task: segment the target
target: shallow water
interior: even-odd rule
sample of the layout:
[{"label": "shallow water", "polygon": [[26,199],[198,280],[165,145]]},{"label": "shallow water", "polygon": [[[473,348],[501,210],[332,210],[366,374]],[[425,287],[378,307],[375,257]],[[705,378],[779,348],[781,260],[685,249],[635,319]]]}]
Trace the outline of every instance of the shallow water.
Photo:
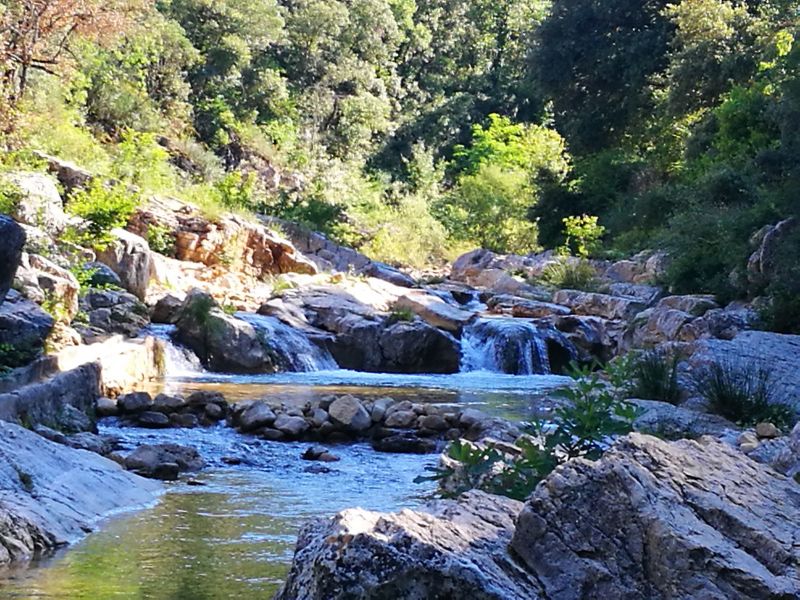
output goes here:
[{"label": "shallow water", "polygon": [[[328,465],[329,473],[310,473],[305,470],[315,464],[298,459],[308,444],[267,442],[239,434],[223,426],[206,429],[156,431],[117,427],[113,420],[103,424],[103,432],[121,436],[126,446],[167,441],[197,446],[210,466],[195,478],[202,485],[174,484],[155,507],[109,520],[79,544],[22,567],[0,573],[0,598],[198,600],[269,598],[277,590],[291,562],[298,529],[308,519],[329,516],[349,506],[384,511],[417,506],[434,493],[432,484],[417,484],[412,481],[436,462],[436,455],[420,456],[375,453],[367,444],[331,446],[341,461]],[[522,421],[544,407],[541,394],[565,382],[564,378],[548,376],[514,376],[482,372],[443,376],[379,375],[338,371],[252,376],[233,376],[186,372],[164,383],[169,390],[220,389],[232,403],[247,398],[267,397],[290,403],[303,403],[318,396],[334,393],[352,393],[362,398],[386,396],[413,400],[475,406],[497,415]],[[242,465],[228,466],[222,457],[238,457]]]}]

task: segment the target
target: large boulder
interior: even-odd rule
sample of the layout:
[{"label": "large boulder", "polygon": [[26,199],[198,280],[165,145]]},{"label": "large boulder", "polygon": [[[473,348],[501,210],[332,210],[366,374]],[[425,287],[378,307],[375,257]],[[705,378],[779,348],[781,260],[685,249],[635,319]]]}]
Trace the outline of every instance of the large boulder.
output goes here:
[{"label": "large boulder", "polygon": [[119,277],[124,288],[141,300],[145,300],[150,280],[152,268],[152,258],[147,241],[138,235],[122,229],[114,229],[111,233],[114,239],[105,249],[98,252],[97,260],[106,265]]},{"label": "large boulder", "polygon": [[759,288],[768,284],[775,275],[779,255],[787,239],[796,229],[798,222],[796,218],[789,218],[774,225],[766,226],[754,235],[751,242],[756,248],[755,252],[750,256],[747,266],[747,274],[748,280],[754,287]]},{"label": "large boulder", "polygon": [[385,368],[392,372],[415,373],[451,373],[458,372],[461,352],[459,342],[450,334],[419,321],[409,322],[402,321],[384,328],[380,333],[379,344]]},{"label": "large boulder", "polygon": [[161,486],[126,472],[116,463],[99,455],[54,443],[20,426],[0,421],[0,564],[16,560],[28,559],[78,539],[96,526],[99,521],[111,513],[152,502],[161,490]]},{"label": "large boulder", "polygon": [[533,600],[541,598],[537,581],[517,565],[506,549],[511,537],[514,519],[521,506],[519,502],[473,491],[457,501],[432,502],[424,512],[407,510],[394,514],[383,514],[357,509],[344,511],[330,520],[320,520],[305,526],[301,531],[292,568],[282,589],[275,595],[275,600],[328,600],[358,598],[362,600],[471,598],[475,600]]},{"label": "large boulder", "polygon": [[367,411],[358,399],[350,395],[346,395],[338,398],[332,402],[328,409],[329,416],[333,422],[349,430],[357,432],[361,432],[371,427],[372,423],[371,415]]},{"label": "large boulder", "polygon": [[260,339],[259,333],[253,325],[224,312],[210,295],[198,290],[192,290],[188,294],[180,311],[176,324],[176,336],[178,340],[193,350],[211,370],[252,373],[274,371],[275,367],[272,356]]},{"label": "large boulder", "polygon": [[149,323],[148,315],[149,311],[148,307],[132,294],[124,291],[108,289],[102,290],[92,289],[80,301],[81,307],[88,317],[88,327],[82,327],[85,340],[91,341],[106,334],[120,334],[132,337],[138,335],[141,329]]},{"label": "large boulder", "polygon": [[800,490],[795,483],[713,439],[668,443],[641,434],[633,434],[619,441],[598,463],[577,459],[557,469],[536,490],[518,517],[511,548],[528,571],[535,573],[547,598],[570,600],[584,598],[768,598],[779,599],[795,597],[800,589],[800,550],[797,523],[800,518]]},{"label": "large boulder", "polygon": [[197,451],[193,448],[174,444],[156,444],[140,446],[124,459],[125,467],[141,476],[155,479],[170,480],[177,479],[179,473],[199,470],[204,466],[204,462]]},{"label": "large boulder", "polygon": [[26,235],[22,228],[12,219],[4,215],[0,215],[0,304],[1,306],[14,280],[22,255],[22,251],[26,241]]},{"label": "large boulder", "polygon": [[63,230],[69,221],[63,207],[63,203],[55,180],[47,174],[32,172],[14,172],[3,175],[3,180],[19,189],[19,195],[12,216],[18,221],[44,230],[50,234],[54,234]]}]

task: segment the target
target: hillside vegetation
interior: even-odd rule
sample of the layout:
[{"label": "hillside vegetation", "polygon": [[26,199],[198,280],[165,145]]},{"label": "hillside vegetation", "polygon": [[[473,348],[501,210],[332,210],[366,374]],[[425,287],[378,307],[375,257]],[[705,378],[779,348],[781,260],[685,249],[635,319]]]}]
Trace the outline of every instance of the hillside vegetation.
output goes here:
[{"label": "hillside vegetation", "polygon": [[[299,221],[381,260],[420,267],[444,263],[464,249],[481,246],[500,252],[526,253],[558,247],[598,258],[617,258],[647,249],[666,249],[672,258],[667,284],[677,293],[710,292],[724,301],[763,296],[762,312],[773,329],[800,333],[800,228],[795,228],[773,262],[776,275],[764,284],[748,280],[745,270],[754,235],[763,227],[800,214],[800,48],[796,42],[800,2],[703,0],[591,2],[587,0],[160,0],[4,0],[0,17],[3,168],[43,168],[33,150],[59,156],[119,183],[112,187],[96,186],[73,196],[67,208],[97,224],[96,236],[119,224],[147,194],[174,195],[196,203],[211,216],[225,210],[265,213]],[[15,190],[4,184],[0,191],[0,212],[14,203]]]}]

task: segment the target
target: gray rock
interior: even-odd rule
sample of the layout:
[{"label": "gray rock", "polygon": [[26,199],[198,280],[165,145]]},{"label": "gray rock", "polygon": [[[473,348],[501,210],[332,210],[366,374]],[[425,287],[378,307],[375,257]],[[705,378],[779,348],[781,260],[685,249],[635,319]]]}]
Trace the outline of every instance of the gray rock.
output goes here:
[{"label": "gray rock", "polygon": [[784,474],[797,480],[800,475],[800,423],[797,423],[787,438],[785,444],[771,463],[775,469]]},{"label": "gray rock", "polygon": [[16,172],[3,175],[4,180],[16,186],[20,192],[20,197],[14,209],[13,217],[18,221],[44,230],[52,235],[60,232],[67,226],[68,218],[63,209],[63,203],[56,185],[56,181],[47,174],[34,172]]},{"label": "gray rock", "polygon": [[188,405],[187,400],[181,396],[176,396],[160,393],[154,398],[152,408],[155,411],[166,413],[170,413],[179,411]]},{"label": "gray rock", "polygon": [[634,399],[629,401],[644,412],[634,421],[634,429],[639,432],[646,433],[673,440],[685,438],[697,438],[707,434],[717,437],[722,436],[728,432],[740,430],[736,425],[719,416],[659,401]]},{"label": "gray rock", "polygon": [[13,282],[22,255],[22,251],[26,241],[26,235],[22,228],[12,219],[4,215],[0,215],[0,304],[1,306]]},{"label": "gray rock", "polygon": [[151,321],[154,323],[175,324],[178,319],[180,310],[184,300],[170,294],[167,294],[159,299],[154,306],[150,315]]},{"label": "gray rock", "polygon": [[238,418],[239,427],[242,432],[250,432],[273,424],[276,419],[276,414],[267,404],[262,401],[256,401],[246,408]]},{"label": "gray rock", "polygon": [[108,266],[100,262],[92,262],[86,264],[86,268],[92,271],[90,282],[90,285],[94,287],[111,286],[123,287],[122,281],[118,275]]},{"label": "gray rock", "polygon": [[310,427],[308,422],[303,417],[295,416],[291,416],[284,414],[280,414],[275,420],[273,425],[275,429],[291,437],[298,437],[307,431]]},{"label": "gray rock", "polygon": [[558,290],[553,297],[554,302],[568,307],[577,314],[596,316],[614,320],[627,320],[632,318],[638,313],[645,309],[646,304],[636,297],[613,296],[605,294],[572,290]]},{"label": "gray rock", "polygon": [[95,411],[98,417],[104,417],[115,416],[120,413],[116,401],[113,400],[104,396],[102,396],[98,398],[97,397]]},{"label": "gray rock", "polygon": [[196,415],[189,413],[174,413],[170,415],[170,421],[175,427],[188,428],[193,428],[199,426],[199,421]]},{"label": "gray rock", "polygon": [[[162,479],[174,479],[179,472],[196,471],[204,467],[204,462],[195,449],[175,444],[142,445],[125,458],[125,468],[146,477]],[[177,471],[172,467],[177,464]]]},{"label": "gray rock", "polygon": [[423,511],[406,510],[395,514],[383,514],[357,509],[346,510],[332,518],[310,523],[301,530],[291,571],[274,600],[328,600],[356,598],[364,600],[412,599],[535,600],[539,598],[537,582],[519,567],[506,550],[513,528],[514,519],[521,506],[519,502],[473,491],[456,501],[440,501],[429,504]]},{"label": "gray rock", "polygon": [[669,296],[660,300],[656,306],[659,309],[671,309],[680,311],[689,314],[693,317],[699,317],[705,314],[708,310],[720,308],[713,295],[685,295],[681,296]]},{"label": "gray rock", "polygon": [[51,442],[21,427],[0,420],[0,563],[31,558],[37,554],[79,539],[109,513],[151,502],[162,489],[159,485],[126,472],[117,464],[96,454],[77,450]]},{"label": "gray rock", "polygon": [[455,333],[459,333],[463,327],[475,318],[475,312],[462,310],[447,303],[439,297],[420,290],[411,290],[396,301],[394,307],[398,309],[406,309],[411,311],[433,326]]},{"label": "gray rock", "polygon": [[387,416],[384,423],[386,427],[393,428],[410,428],[415,423],[417,416],[415,412],[409,410],[407,411],[397,411]]},{"label": "gray rock", "polygon": [[121,396],[117,400],[117,405],[120,411],[125,414],[130,414],[142,412],[151,409],[154,405],[154,401],[148,392],[132,392]]},{"label": "gray rock", "polygon": [[141,300],[145,300],[149,284],[152,267],[152,259],[147,241],[134,234],[122,229],[114,229],[111,233],[115,239],[108,247],[98,253],[97,260],[105,264],[118,275],[124,288]]},{"label": "gray rock", "polygon": [[55,322],[54,318],[43,310],[34,302],[30,301],[14,290],[9,290],[4,301],[0,307],[0,343],[12,345],[23,350],[41,349],[46,339],[53,329]]},{"label": "gray rock", "polygon": [[337,424],[355,432],[361,432],[369,428],[372,424],[372,420],[369,414],[359,400],[350,395],[337,398],[329,407],[328,412],[332,421]]},{"label": "gray rock", "polygon": [[151,411],[145,411],[140,413],[136,417],[136,424],[141,427],[154,429],[167,428],[171,426],[171,422],[169,416],[161,412]]},{"label": "gray rock", "polygon": [[374,423],[378,423],[382,422],[387,413],[388,409],[395,404],[395,400],[387,397],[385,398],[380,398],[374,402],[371,413],[371,419]]},{"label": "gray rock", "polygon": [[390,453],[425,454],[433,453],[437,451],[438,445],[435,440],[428,438],[422,438],[412,433],[406,432],[402,432],[373,440],[372,445],[376,451]]},{"label": "gray rock", "polygon": [[797,544],[797,523],[800,518],[800,490],[795,483],[713,439],[669,443],[635,433],[622,439],[598,462],[575,460],[559,468],[536,489],[519,516],[511,547],[522,564],[544,587],[544,597],[567,600],[585,598],[791,598],[800,590],[800,548]]},{"label": "gray rock", "polygon": [[748,280],[756,289],[761,288],[769,283],[774,276],[777,264],[777,259],[786,240],[799,224],[796,218],[789,218],[774,225],[763,227],[754,237],[751,241],[757,248],[748,260],[747,271]]}]

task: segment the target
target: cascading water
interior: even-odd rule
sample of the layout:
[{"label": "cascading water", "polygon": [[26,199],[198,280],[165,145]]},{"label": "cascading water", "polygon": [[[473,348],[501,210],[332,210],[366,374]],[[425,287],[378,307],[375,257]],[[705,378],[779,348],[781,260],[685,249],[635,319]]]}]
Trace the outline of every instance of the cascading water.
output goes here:
[{"label": "cascading water", "polygon": [[283,369],[287,371],[300,372],[321,371],[338,369],[338,365],[329,352],[313,342],[309,338],[303,331],[293,328],[274,317],[250,313],[238,312],[235,317],[248,322],[261,334],[263,342],[270,347]]},{"label": "cascading water", "polygon": [[521,319],[491,318],[478,320],[464,329],[462,336],[462,350],[460,370],[464,372],[477,371],[488,371],[519,375],[547,374],[551,372],[546,337],[533,323]]},{"label": "cascading water", "polygon": [[142,330],[142,335],[147,335],[155,337],[163,342],[164,352],[165,370],[168,377],[186,377],[205,372],[199,358],[189,349],[179,345],[173,341],[173,335],[176,329],[174,325],[151,324]]}]

